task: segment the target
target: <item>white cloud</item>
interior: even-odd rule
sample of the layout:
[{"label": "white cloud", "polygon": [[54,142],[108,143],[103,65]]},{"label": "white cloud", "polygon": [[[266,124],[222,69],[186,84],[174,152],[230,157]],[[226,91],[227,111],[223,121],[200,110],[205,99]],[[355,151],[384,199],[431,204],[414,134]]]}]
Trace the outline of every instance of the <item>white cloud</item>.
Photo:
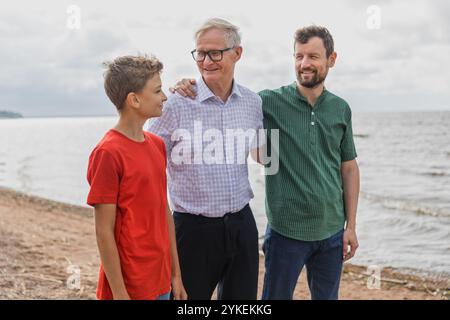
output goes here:
[{"label": "white cloud", "polygon": [[[244,56],[237,66],[236,75],[237,80],[255,90],[277,87],[294,81],[292,54],[293,34],[296,28],[313,23],[326,25],[334,36],[338,59],[336,67],[330,71],[326,86],[351,102],[356,109],[393,109],[450,108],[450,69],[445,64],[450,52],[449,18],[450,4],[444,0],[430,1],[331,1],[305,2],[284,0],[251,2],[231,0],[218,7],[209,1],[164,1],[160,3],[144,1],[109,2],[104,1],[42,1],[32,4],[21,1],[3,4],[0,13],[0,38],[2,45],[0,56],[2,71],[0,75],[0,108],[15,110],[28,115],[99,114],[115,112],[103,93],[101,62],[121,54],[154,53],[164,62],[163,82],[166,88],[181,77],[197,77],[196,67],[189,54],[194,45],[192,34],[207,17],[219,16],[230,20],[240,26],[243,34]],[[81,7],[81,30],[69,30],[66,26],[67,8],[71,3]],[[368,6],[375,4],[381,8],[381,29],[369,30],[366,26]]]}]

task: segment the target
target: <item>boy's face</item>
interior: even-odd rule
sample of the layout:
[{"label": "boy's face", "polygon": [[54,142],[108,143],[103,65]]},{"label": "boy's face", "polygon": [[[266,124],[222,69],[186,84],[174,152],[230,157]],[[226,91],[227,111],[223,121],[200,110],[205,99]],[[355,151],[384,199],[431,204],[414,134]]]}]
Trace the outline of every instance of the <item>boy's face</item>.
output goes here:
[{"label": "boy's face", "polygon": [[159,74],[155,74],[152,78],[149,79],[144,87],[141,92],[135,94],[138,102],[138,112],[146,118],[158,117],[162,115],[163,102],[167,100],[166,96],[162,90],[162,86],[160,76]]}]

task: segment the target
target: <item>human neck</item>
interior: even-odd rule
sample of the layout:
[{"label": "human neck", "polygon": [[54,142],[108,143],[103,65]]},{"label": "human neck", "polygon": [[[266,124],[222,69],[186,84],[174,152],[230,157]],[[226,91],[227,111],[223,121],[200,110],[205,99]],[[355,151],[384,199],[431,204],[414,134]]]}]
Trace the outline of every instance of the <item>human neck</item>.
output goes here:
[{"label": "human neck", "polygon": [[145,141],[143,130],[143,126],[147,120],[136,115],[131,113],[124,110],[120,116],[119,120],[114,129],[118,131],[123,134],[130,139],[140,142]]},{"label": "human neck", "polygon": [[205,80],[205,83],[212,92],[224,102],[226,102],[228,98],[231,94],[233,85],[233,78],[223,82],[215,82],[207,83]]},{"label": "human neck", "polygon": [[310,105],[314,106],[317,101],[318,98],[322,93],[324,89],[324,85],[323,82],[317,86],[313,88],[308,88],[301,85],[300,85],[297,80],[297,89],[301,95],[305,97]]}]

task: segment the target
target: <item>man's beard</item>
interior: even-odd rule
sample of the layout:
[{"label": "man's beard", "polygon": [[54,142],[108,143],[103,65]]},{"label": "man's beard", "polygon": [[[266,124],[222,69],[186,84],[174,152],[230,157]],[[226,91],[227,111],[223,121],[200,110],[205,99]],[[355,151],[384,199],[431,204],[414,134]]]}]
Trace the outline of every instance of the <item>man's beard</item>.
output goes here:
[{"label": "man's beard", "polygon": [[314,88],[323,83],[327,75],[327,73],[324,74],[323,77],[320,77],[317,71],[318,70],[313,70],[307,69],[309,70],[302,70],[305,71],[311,71],[313,72],[313,76],[308,80],[304,80],[303,81],[301,72],[297,74],[297,81],[298,79],[300,85],[307,88]]}]

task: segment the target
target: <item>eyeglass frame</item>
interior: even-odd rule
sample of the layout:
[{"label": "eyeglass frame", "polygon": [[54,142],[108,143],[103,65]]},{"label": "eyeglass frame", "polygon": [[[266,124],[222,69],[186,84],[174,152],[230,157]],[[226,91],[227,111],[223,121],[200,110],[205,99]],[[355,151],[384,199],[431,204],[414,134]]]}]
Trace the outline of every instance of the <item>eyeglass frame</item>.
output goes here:
[{"label": "eyeglass frame", "polygon": [[[230,48],[221,49],[217,49],[206,51],[197,51],[197,49],[192,50],[191,52],[192,58],[193,56],[194,61],[199,62],[204,62],[204,61],[206,58],[207,55],[211,61],[214,62],[219,62],[223,60],[223,53],[230,50],[234,49],[236,47],[228,47]],[[213,51],[216,51],[221,53],[221,58],[218,60],[214,60],[209,53]],[[196,51],[199,52],[203,52],[204,54],[204,56],[202,60],[197,60],[194,55]]]}]

